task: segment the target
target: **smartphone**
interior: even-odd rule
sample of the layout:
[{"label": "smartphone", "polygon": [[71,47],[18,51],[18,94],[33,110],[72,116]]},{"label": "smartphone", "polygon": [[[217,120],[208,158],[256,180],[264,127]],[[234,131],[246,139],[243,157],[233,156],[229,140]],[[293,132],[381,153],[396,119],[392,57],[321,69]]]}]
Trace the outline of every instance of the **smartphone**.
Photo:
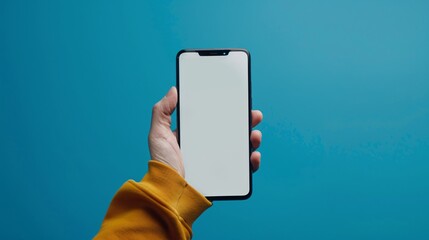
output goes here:
[{"label": "smartphone", "polygon": [[177,116],[178,140],[183,156],[185,175],[187,182],[210,200],[222,200],[245,199],[251,196],[252,190],[252,169],[250,163],[251,145],[250,141],[251,123],[251,74],[250,53],[244,49],[196,49],[194,50],[182,50],[178,52],[176,59],[178,99]]}]

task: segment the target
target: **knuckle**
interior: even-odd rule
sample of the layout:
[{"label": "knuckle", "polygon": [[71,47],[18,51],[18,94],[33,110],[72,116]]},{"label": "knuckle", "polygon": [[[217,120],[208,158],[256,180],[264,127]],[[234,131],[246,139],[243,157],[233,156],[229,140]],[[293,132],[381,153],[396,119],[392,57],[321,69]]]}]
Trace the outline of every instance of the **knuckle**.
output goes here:
[{"label": "knuckle", "polygon": [[152,111],[153,113],[158,112],[160,110],[161,106],[160,102],[158,102],[153,106]]}]

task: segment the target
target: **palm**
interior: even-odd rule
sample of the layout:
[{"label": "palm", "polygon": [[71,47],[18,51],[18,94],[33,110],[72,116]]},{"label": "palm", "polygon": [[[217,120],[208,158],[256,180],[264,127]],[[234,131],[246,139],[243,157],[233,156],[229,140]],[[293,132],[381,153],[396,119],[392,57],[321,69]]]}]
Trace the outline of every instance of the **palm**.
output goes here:
[{"label": "palm", "polygon": [[170,129],[169,125],[167,129],[163,127],[157,131],[152,131],[151,129],[151,134],[149,136],[149,146],[150,150],[151,158],[158,160],[167,164],[178,170],[181,175],[184,176],[183,159],[176,137]]}]

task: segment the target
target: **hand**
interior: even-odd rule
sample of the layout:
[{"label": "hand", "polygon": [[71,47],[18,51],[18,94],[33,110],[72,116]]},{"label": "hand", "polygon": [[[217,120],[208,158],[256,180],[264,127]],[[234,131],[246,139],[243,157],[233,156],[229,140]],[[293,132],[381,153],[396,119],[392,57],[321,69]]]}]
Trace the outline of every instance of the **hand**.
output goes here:
[{"label": "hand", "polygon": [[[151,158],[162,162],[174,168],[184,178],[185,173],[183,161],[183,157],[178,144],[176,131],[171,131],[171,116],[175,109],[177,104],[177,99],[178,97],[176,88],[172,87],[164,98],[154,105],[152,112],[152,118],[151,127],[149,135],[149,147]],[[260,146],[262,138],[262,133],[258,130],[252,130],[250,139],[253,149],[255,150]],[[254,172],[259,169],[261,158],[261,154],[257,151],[253,151],[250,158],[251,163]],[[263,117],[261,112],[257,110],[252,110],[252,128],[259,124],[262,120]]]}]

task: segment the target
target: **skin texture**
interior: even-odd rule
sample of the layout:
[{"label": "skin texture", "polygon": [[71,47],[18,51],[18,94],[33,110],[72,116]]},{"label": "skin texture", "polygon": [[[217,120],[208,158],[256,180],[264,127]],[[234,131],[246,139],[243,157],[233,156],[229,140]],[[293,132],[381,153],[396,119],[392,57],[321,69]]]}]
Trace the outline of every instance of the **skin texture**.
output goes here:
[{"label": "skin texture", "polygon": [[[151,158],[167,164],[174,168],[183,177],[185,177],[183,158],[178,144],[176,131],[171,131],[171,116],[176,107],[178,98],[177,89],[173,87],[168,91],[167,95],[154,105],[152,112],[152,116],[151,127],[149,135],[149,147]],[[254,150],[251,155],[250,159],[254,172],[259,169],[261,160],[261,153],[255,150],[260,146],[262,139],[262,133],[258,130],[252,130],[250,138],[251,143]],[[262,120],[263,116],[261,111],[257,110],[252,110],[252,128],[258,125]]]}]

